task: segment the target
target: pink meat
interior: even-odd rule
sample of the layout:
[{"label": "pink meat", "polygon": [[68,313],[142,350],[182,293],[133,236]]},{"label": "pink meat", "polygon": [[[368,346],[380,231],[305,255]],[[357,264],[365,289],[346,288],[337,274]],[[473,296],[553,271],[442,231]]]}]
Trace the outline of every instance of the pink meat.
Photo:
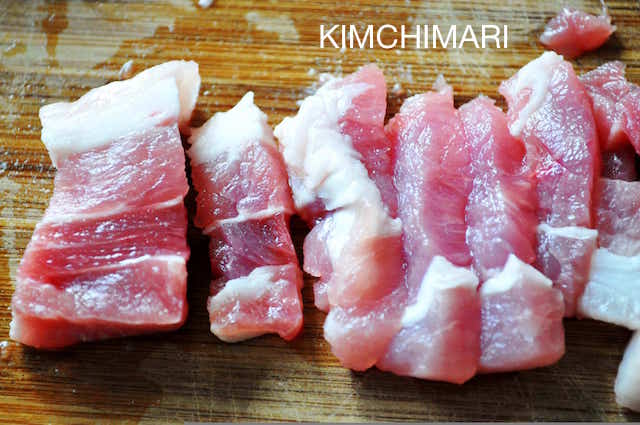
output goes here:
[{"label": "pink meat", "polygon": [[369,369],[380,357],[397,329],[401,311],[396,300],[403,297],[402,241],[400,222],[395,219],[396,201],[391,161],[392,145],[385,137],[383,128],[386,106],[386,85],[381,71],[373,65],[367,65],[348,77],[328,81],[313,95],[303,100],[296,116],[285,119],[275,130],[286,164],[297,212],[313,227],[304,242],[304,270],[320,278],[314,285],[315,301],[318,307],[329,312],[324,327],[324,334],[333,352],[344,366],[358,370]]},{"label": "pink meat", "polygon": [[216,114],[202,127],[194,131],[189,141],[191,147],[188,152],[192,166],[192,181],[197,194],[197,211],[195,222],[210,238],[210,252],[211,268],[215,278],[211,285],[211,293],[207,305],[210,317],[211,332],[224,341],[234,342],[268,333],[276,333],[288,340],[294,338],[302,329],[302,274],[297,265],[297,259],[289,231],[289,219],[293,211],[293,204],[282,158],[276,147],[266,116],[253,102],[253,93],[249,92],[231,111]]},{"label": "pink meat", "polygon": [[202,195],[198,200],[198,213],[195,218],[195,224],[203,230],[213,225],[217,221],[242,215],[258,214],[276,206],[291,215],[294,210],[291,194],[288,184],[281,184],[287,181],[286,171],[282,165],[282,158],[275,145],[259,145],[255,144],[246,147],[240,160],[229,160],[223,157],[216,161],[209,161],[192,167],[192,180],[199,182],[207,182],[199,185]]},{"label": "pink meat", "polygon": [[631,146],[627,145],[620,148],[614,151],[603,152],[603,162],[602,177],[619,180],[630,181],[634,181],[638,179],[638,175],[636,163],[636,155],[635,151]]},{"label": "pink meat", "polygon": [[[403,316],[403,326],[391,342],[386,354],[378,363],[378,367],[395,373],[460,383],[470,379],[475,373],[479,353],[480,309],[476,292],[477,280],[467,268],[471,263],[471,256],[466,241],[465,209],[472,186],[469,153],[462,124],[453,105],[453,90],[442,80],[437,80],[437,91],[415,96],[405,101],[399,112],[386,126],[387,136],[396,148],[395,181],[399,196],[398,211],[403,223],[403,240],[407,269],[408,300]],[[474,278],[462,278],[443,286],[432,282],[429,275],[443,273],[442,280],[447,281],[447,274],[460,273],[459,268]],[[424,299],[440,299],[438,303],[427,303]],[[418,308],[420,314],[410,314]],[[437,256],[438,262],[429,267]]]},{"label": "pink meat", "polygon": [[399,216],[403,224],[403,239],[405,254],[408,260],[407,271],[410,296],[414,296],[432,258],[439,254],[455,265],[466,266],[471,265],[471,256],[466,241],[465,207],[472,188],[470,157],[462,125],[453,106],[453,91],[447,84],[438,91],[430,92],[407,99],[399,112],[389,122],[386,128],[387,136],[396,147],[395,180],[398,191]]},{"label": "pink meat", "polygon": [[602,65],[594,70],[583,75],[581,79],[591,98],[593,108],[603,150],[613,150],[620,149],[630,142],[634,147],[636,152],[640,152],[640,87],[627,81],[625,77],[625,65],[617,60]]},{"label": "pink meat", "polygon": [[268,333],[276,333],[285,340],[291,340],[298,335],[302,327],[300,286],[302,279],[301,272],[296,263],[282,265],[257,267],[247,275],[231,280],[213,281],[211,285],[211,296],[208,300],[207,307],[210,314],[211,332],[226,342],[236,342]]},{"label": "pink meat", "polygon": [[640,152],[640,87],[633,85],[631,91],[626,95],[620,101],[624,115],[623,121],[624,131],[637,153]]},{"label": "pink meat", "polygon": [[166,208],[147,207],[140,210],[130,211],[106,217],[82,219],[73,221],[51,222],[45,220],[37,225],[29,245],[30,255],[23,257],[20,269],[21,275],[43,282],[55,283],[59,278],[65,278],[82,270],[93,270],[111,266],[116,262],[135,260],[142,256],[179,256],[188,257],[189,251],[185,241],[185,230],[187,226],[187,215],[182,203]]},{"label": "pink meat", "polygon": [[77,214],[109,214],[172,201],[185,196],[186,179],[184,168],[172,166],[184,162],[184,152],[180,144],[166,143],[180,137],[176,124],[157,128],[133,135],[124,135],[105,146],[70,156],[60,164],[54,181],[56,189],[50,201],[50,215],[57,214],[51,220]]},{"label": "pink meat", "polygon": [[180,328],[186,317],[186,261],[190,253],[186,243],[187,217],[183,199],[188,190],[183,153],[178,125],[184,126],[191,114],[199,86],[196,63],[172,62],[150,69],[127,81],[113,83],[93,90],[75,102],[49,105],[41,109],[42,138],[58,171],[55,179],[52,199],[28,246],[18,271],[12,305],[11,337],[26,344],[41,348],[57,348],[77,342]]},{"label": "pink meat", "polygon": [[[527,147],[529,160],[533,163],[537,179],[538,217],[547,227],[537,249],[538,265],[544,274],[551,277],[562,276],[563,281],[554,281],[555,285],[564,291],[567,314],[572,314],[576,301],[576,295],[580,294],[585,283],[583,277],[587,275],[593,236],[588,230],[593,227],[593,194],[595,181],[599,175],[600,163],[598,139],[589,98],[583,86],[576,76],[571,65],[553,52],[547,52],[528,64],[500,86],[500,91],[506,98],[509,106],[508,117],[510,130],[513,135],[521,138]],[[557,255],[568,250],[574,254],[569,256]]]},{"label": "pink meat", "polygon": [[179,328],[187,317],[186,280],[187,275],[184,257],[170,257],[156,256],[149,259],[140,257],[136,263],[122,264],[116,263],[111,267],[79,272],[58,277],[54,283],[39,281],[20,275],[12,301],[13,319],[11,325],[11,337],[23,343],[38,348],[59,348],[79,342],[146,333],[173,330]]},{"label": "pink meat", "polygon": [[606,63],[595,69],[582,75],[580,79],[588,93],[592,102],[595,121],[598,131],[602,151],[611,151],[619,148],[628,142],[628,137],[625,133],[624,128],[625,115],[621,101],[632,89],[632,85],[625,79],[625,65],[618,61]]},{"label": "pink meat", "polygon": [[414,302],[403,311],[402,327],[395,336],[384,357],[377,362],[377,368],[398,374],[427,379],[444,381],[461,384],[475,375],[480,354],[480,306],[477,293],[478,280],[471,270],[455,266],[440,256],[436,256],[428,269]]},{"label": "pink meat", "polygon": [[640,254],[640,182],[629,182],[604,178],[599,181],[596,193],[596,210],[597,226],[600,246],[616,254],[626,256],[634,256]]},{"label": "pink meat", "polygon": [[526,65],[514,76],[500,85],[500,92],[506,99],[509,106],[508,115],[510,131],[513,135],[522,139],[536,164],[537,190],[539,201],[538,215],[541,221],[553,226],[575,226],[592,227],[593,222],[591,208],[594,185],[600,166],[597,134],[589,98],[583,86],[576,76],[571,65],[559,56],[547,51],[542,56]]},{"label": "pink meat", "polygon": [[248,275],[254,269],[265,265],[286,264],[297,264],[298,260],[295,252],[292,248],[293,244],[289,232],[289,213],[280,213],[264,218],[250,219],[234,223],[222,223],[211,228],[209,233],[210,239],[210,255],[212,270],[215,274],[230,279]]},{"label": "pink meat", "polygon": [[637,228],[640,217],[640,182],[628,182],[620,180],[601,179],[596,194],[596,210],[600,247],[593,255],[588,283],[578,305],[578,311],[581,316],[603,321],[634,329],[640,329],[640,258],[640,233]]},{"label": "pink meat", "polygon": [[357,72],[347,76],[336,84],[337,88],[344,87],[366,81],[370,86],[366,96],[358,96],[353,99],[351,106],[340,119],[339,124],[343,133],[350,136],[354,148],[361,156],[362,161],[381,193],[383,202],[388,208],[392,216],[396,216],[397,204],[397,198],[393,183],[393,173],[392,148],[387,141],[382,123],[384,122],[386,111],[386,85],[384,77],[380,69],[374,66],[370,65],[362,68]]},{"label": "pink meat", "polygon": [[555,17],[549,21],[540,37],[540,42],[546,47],[569,58],[574,58],[579,56],[588,51],[596,49],[606,42],[612,33],[616,30],[615,26],[611,25],[611,18],[605,13],[600,16],[594,16],[582,11],[568,8],[563,8],[563,10]]},{"label": "pink meat", "polygon": [[524,264],[514,256],[511,256],[502,272],[483,284],[480,290],[480,297],[482,301],[482,328],[481,347],[482,353],[479,364],[479,371],[483,373],[520,370],[549,365],[560,359],[564,353],[564,332],[562,321],[564,310],[562,293],[551,286],[551,282],[530,266]]},{"label": "pink meat", "polygon": [[591,265],[592,256],[597,247],[598,239],[598,234],[595,230],[583,228],[577,228],[563,232],[548,226],[541,226],[538,230],[538,255],[535,266],[553,281],[554,287],[561,290],[565,303],[565,316],[570,317],[575,316],[578,302],[588,282]]},{"label": "pink meat", "polygon": [[526,148],[521,141],[511,136],[508,129],[506,116],[490,99],[482,96],[462,106],[459,110],[470,151],[473,186],[466,208],[467,234],[467,242],[473,258],[473,264],[481,279],[485,280],[500,270],[506,262],[509,255],[513,254],[527,264],[532,263],[536,257],[536,229],[538,222],[536,214],[537,198],[535,190],[535,178],[526,163]]},{"label": "pink meat", "polygon": [[400,286],[393,292],[377,300],[364,302],[352,307],[332,306],[324,323],[324,334],[326,339],[331,345],[332,351],[345,367],[356,370],[365,370],[375,365],[388,349],[390,342],[401,328],[401,317],[406,296],[404,287]]}]

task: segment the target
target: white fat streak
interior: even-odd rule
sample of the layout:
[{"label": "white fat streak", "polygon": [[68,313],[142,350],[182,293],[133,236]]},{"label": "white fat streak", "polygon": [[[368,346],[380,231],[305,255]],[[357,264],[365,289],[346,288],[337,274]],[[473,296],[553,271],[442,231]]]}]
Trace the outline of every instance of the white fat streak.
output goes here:
[{"label": "white fat streak", "polygon": [[[227,281],[223,289],[215,295],[210,297],[208,301],[208,311],[211,312],[216,310],[229,303],[236,302],[240,302],[247,299],[257,299],[263,295],[270,287],[280,284],[283,280],[273,281],[277,267],[271,266],[265,266],[254,269],[249,275]],[[225,342],[236,342],[255,337],[265,332],[253,332],[235,333],[230,336],[225,335],[215,323],[211,323],[210,331]]]},{"label": "white fat streak", "polygon": [[129,80],[113,82],[104,86],[91,90],[75,102],[63,102],[47,105],[40,109],[40,119],[42,123],[42,140],[47,148],[53,163],[56,167],[64,158],[74,153],[84,152],[104,145],[118,138],[176,120],[181,129],[185,131],[196,101],[200,84],[198,65],[194,62],[172,61],[151,68],[142,72]]},{"label": "white fat streak", "polygon": [[47,105],[40,110],[40,118],[43,126],[41,137],[48,150],[53,163],[56,167],[65,158],[75,153],[85,152],[102,146],[120,137],[139,132],[154,127],[171,120],[177,120],[179,109],[178,90],[174,79],[164,79],[147,88],[144,96],[133,96],[128,99],[117,104],[109,105],[107,100],[100,108],[96,99],[95,108],[89,107],[68,113],[60,111],[59,104]]},{"label": "white fat streak", "polygon": [[354,148],[350,137],[341,133],[339,121],[351,107],[353,100],[371,88],[368,83],[356,83],[336,88],[336,79],[330,79],[313,95],[303,100],[297,116],[285,118],[275,129],[291,181],[294,203],[299,210],[320,198],[328,211],[335,211],[328,220],[334,221],[326,228],[332,233],[327,238],[332,264],[338,264],[343,250],[354,236],[354,225],[358,225],[361,238],[398,234],[402,231],[400,219],[391,219],[383,202],[378,188],[370,178],[358,152]]},{"label": "white fat streak", "polygon": [[640,411],[640,332],[635,332],[625,351],[622,361],[619,367],[615,382],[615,388],[616,402],[622,406],[636,411]]},{"label": "white fat streak", "polygon": [[477,276],[468,268],[455,266],[442,256],[435,256],[423,278],[415,303],[406,308],[402,318],[402,326],[408,327],[421,321],[427,314],[431,304],[439,291],[460,287],[470,288],[475,290],[479,282]]},{"label": "white fat streak", "polygon": [[[79,213],[57,214],[48,209],[43,218],[37,225],[55,223],[66,223],[83,220],[93,220],[101,218],[106,218],[133,210],[131,206],[125,203],[121,204],[108,209],[93,213]],[[155,210],[169,208],[184,202],[184,196],[181,195],[177,197],[163,202],[159,202],[154,204],[145,206],[145,209],[153,209]]]},{"label": "white fat streak", "polygon": [[551,287],[553,282],[540,272],[530,265],[523,262],[513,254],[510,254],[506,263],[502,271],[495,276],[487,280],[480,288],[480,294],[484,296],[508,291],[519,283],[525,281],[530,284],[535,284],[540,286]]},{"label": "white fat streak", "polygon": [[251,220],[256,220],[268,218],[272,217],[279,214],[286,213],[293,213],[287,209],[283,207],[277,207],[275,208],[268,208],[255,212],[246,214],[244,213],[238,214],[237,216],[225,219],[218,220],[212,225],[207,227],[202,233],[208,234],[218,227],[228,224],[242,223]]},{"label": "white fat streak", "polygon": [[598,234],[597,230],[578,226],[554,227],[550,226],[546,223],[542,223],[537,228],[539,232],[545,233],[550,235],[557,236],[574,239],[585,240],[589,240],[597,238]]},{"label": "white fat streak", "polygon": [[227,302],[245,298],[259,298],[268,288],[274,284],[273,279],[275,275],[275,268],[272,266],[257,267],[248,275],[227,281],[223,289],[212,297],[212,305],[223,304]]},{"label": "white fat streak", "polygon": [[553,52],[548,51],[529,63],[519,70],[507,86],[510,96],[517,100],[519,94],[526,89],[529,93],[529,97],[527,102],[518,113],[518,118],[509,124],[510,131],[513,136],[519,137],[529,117],[538,110],[543,103],[548,93],[553,74],[554,67],[563,62],[563,57]]},{"label": "white fat streak", "polygon": [[[303,100],[298,113],[295,117],[286,117],[275,129],[275,134],[279,141],[285,162],[291,173],[300,180],[300,184],[292,184],[295,206],[299,209],[312,202],[318,197],[324,200],[328,209],[334,209],[345,205],[346,200],[342,194],[350,184],[374,187],[367,192],[378,192],[374,184],[368,177],[367,170],[360,161],[360,157],[353,147],[350,137],[341,133],[339,126],[339,121],[351,107],[352,100],[368,90],[370,86],[364,83],[358,83],[334,89],[336,80],[332,79],[320,88],[317,93]],[[338,200],[342,197],[342,206]]]},{"label": "white fat streak", "polygon": [[605,248],[599,248],[593,253],[589,281],[582,296],[579,301],[579,311],[583,316],[633,329],[640,329],[640,255],[629,257],[615,254]]},{"label": "white fat streak", "polygon": [[357,222],[357,211],[352,208],[337,211],[325,220],[331,220],[330,228],[331,230],[331,235],[326,238],[327,244],[327,248],[332,264],[337,264],[340,260],[343,251],[351,239],[351,230]]},{"label": "white fat streak", "polygon": [[194,131],[189,141],[191,147],[188,152],[189,156],[194,164],[218,161],[221,156],[225,156],[229,162],[239,160],[243,151],[252,144],[266,143],[275,145],[273,133],[267,122],[267,117],[254,103],[254,93],[250,91],[246,93],[240,101],[231,110],[224,112],[218,112],[201,127]]}]

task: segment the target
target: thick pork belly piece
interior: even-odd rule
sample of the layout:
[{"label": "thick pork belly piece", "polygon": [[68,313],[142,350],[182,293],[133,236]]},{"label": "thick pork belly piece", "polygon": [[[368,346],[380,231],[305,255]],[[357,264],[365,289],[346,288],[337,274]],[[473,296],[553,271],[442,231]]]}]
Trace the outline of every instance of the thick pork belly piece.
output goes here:
[{"label": "thick pork belly piece", "polygon": [[555,17],[549,21],[540,37],[540,41],[543,45],[552,50],[567,57],[572,58],[578,57],[585,52],[596,49],[606,42],[612,33],[616,30],[615,26],[611,25],[611,18],[607,15],[605,10],[602,16],[595,16],[582,11],[568,8],[563,8],[563,10]]},{"label": "thick pork belly piece", "polygon": [[638,223],[640,219],[640,182],[629,182],[601,178],[597,193],[597,224],[599,235],[600,247],[594,254],[588,283],[579,305],[579,313],[583,316],[627,327],[631,329],[640,329],[640,233],[638,229]]},{"label": "thick pork belly piece", "polygon": [[396,116],[386,126],[387,136],[396,147],[395,181],[399,196],[398,211],[403,224],[403,239],[407,270],[406,282],[408,297],[403,314],[401,328],[392,341],[385,356],[377,363],[379,368],[399,374],[458,383],[465,382],[475,374],[480,349],[480,309],[476,289],[479,282],[470,269],[471,257],[466,241],[465,209],[472,186],[470,171],[470,158],[462,124],[453,105],[453,91],[440,76],[436,83],[436,90],[407,99]]},{"label": "thick pork belly piece", "polygon": [[589,278],[592,256],[598,245],[598,234],[597,230],[580,227],[552,227],[542,223],[538,228],[538,255],[535,266],[554,282],[554,287],[562,291],[565,303],[565,316],[570,317],[575,316],[578,300],[582,294]]},{"label": "thick pork belly piece", "polygon": [[640,255],[629,257],[615,254],[605,248],[598,248],[593,257],[589,281],[579,302],[578,313],[582,316],[626,327],[630,329],[640,329]]},{"label": "thick pork belly piece", "polygon": [[635,332],[628,346],[625,351],[624,356],[619,368],[615,383],[616,402],[620,405],[635,411],[640,411],[640,332]]},{"label": "thick pork belly piece", "polygon": [[[574,314],[573,308],[586,283],[582,277],[586,275],[591,252],[584,249],[584,233],[579,228],[593,228],[593,218],[592,214],[594,183],[599,176],[600,164],[598,139],[589,98],[583,86],[576,76],[571,65],[555,53],[547,52],[528,64],[500,86],[500,91],[508,102],[509,129],[513,136],[521,138],[527,147],[529,160],[534,166],[537,181],[538,209],[538,218],[546,227],[538,230],[544,233],[543,243],[539,243],[537,249],[538,265],[543,273],[552,278],[557,275],[563,277],[563,281],[553,281],[564,292],[567,316]],[[580,260],[574,255],[567,257],[558,257],[555,253],[567,250],[584,256]],[[579,235],[572,244],[572,235]],[[555,232],[549,228],[558,228]]]},{"label": "thick pork belly piece", "polygon": [[42,138],[57,169],[52,199],[27,248],[17,274],[15,291],[12,302],[11,338],[41,348],[57,348],[83,341],[175,329],[181,326],[187,315],[186,290],[186,261],[190,253],[186,243],[187,218],[183,199],[188,190],[179,126],[188,123],[199,88],[199,78],[196,63],[175,61],[152,68],[129,80],[114,83],[92,90],[75,102],[49,105],[41,108]]},{"label": "thick pork belly piece", "polygon": [[403,278],[401,225],[394,215],[396,197],[392,182],[391,147],[384,134],[383,126],[386,107],[386,86],[381,70],[369,64],[348,77],[330,80],[314,94],[303,101],[296,116],[286,119],[274,129],[286,164],[297,212],[313,227],[304,244],[304,270],[320,278],[314,287],[316,305],[329,313],[324,325],[325,337],[344,366],[360,370],[370,368],[383,353],[400,321],[400,310],[395,297],[403,297],[395,290],[401,291]]},{"label": "thick pork belly piece", "polygon": [[494,100],[481,96],[462,106],[459,110],[470,152],[473,185],[466,208],[466,220],[468,225],[466,237],[473,260],[474,267],[483,281],[494,275],[502,269],[510,254],[514,254],[528,265],[536,259],[536,230],[538,219],[536,214],[537,200],[535,189],[535,177],[526,162],[526,148],[520,140],[514,138],[509,132],[506,115],[494,105]]},{"label": "thick pork belly piece", "polygon": [[224,341],[235,342],[269,333],[276,333],[286,340],[293,339],[302,328],[302,303],[301,299],[302,275],[297,265],[297,259],[289,231],[289,219],[294,209],[284,165],[265,115],[253,102],[253,93],[249,92],[229,111],[216,114],[190,137],[188,154],[191,160],[193,185],[197,193],[197,211],[195,222],[210,238],[210,254],[212,273],[218,277],[211,283],[211,294],[207,305],[210,317],[211,332]]},{"label": "thick pork belly piece", "polygon": [[474,273],[468,268],[455,266],[441,256],[435,256],[425,275],[414,303],[405,308],[402,319],[402,329],[398,332],[384,357],[377,364],[378,368],[399,374],[426,379],[446,381],[461,384],[475,375],[480,351],[479,341],[480,327],[480,307],[477,294],[478,280]]},{"label": "thick pork belly piece", "polygon": [[625,65],[618,61],[612,61],[604,64],[580,77],[591,99],[593,107],[595,120],[598,130],[602,149],[606,151],[616,150],[631,142],[637,151],[640,152],[640,96],[640,87],[626,80],[625,73]]},{"label": "thick pork belly piece", "polygon": [[563,298],[561,292],[552,287],[552,282],[533,267],[522,262],[512,254],[502,271],[482,285],[479,292],[482,306],[482,328],[481,355],[479,365],[479,371],[484,373],[520,370],[549,365],[560,359],[564,353],[564,332],[562,321],[564,310]]}]

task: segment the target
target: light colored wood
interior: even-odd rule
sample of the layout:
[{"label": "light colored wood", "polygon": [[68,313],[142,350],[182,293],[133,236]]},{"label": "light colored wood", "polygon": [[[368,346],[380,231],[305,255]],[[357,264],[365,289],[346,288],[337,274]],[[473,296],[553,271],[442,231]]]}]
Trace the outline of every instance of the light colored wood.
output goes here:
[{"label": "light colored wood", "polygon": [[[203,11],[187,0],[157,2],[21,1],[0,0],[0,341],[0,423],[64,423],[109,422],[180,423],[184,421],[281,420],[354,421],[379,420],[640,420],[640,416],[619,409],[614,403],[613,380],[629,333],[619,328],[589,321],[567,320],[567,355],[555,366],[534,371],[477,377],[463,387],[403,378],[373,370],[355,374],[338,366],[322,337],[323,315],[313,308],[310,280],[304,290],[306,324],[302,335],[291,344],[269,336],[234,345],[223,344],[209,333],[205,304],[209,277],[206,242],[195,229],[190,229],[189,299],[191,310],[186,327],[174,333],[80,345],[60,352],[39,352],[8,341],[12,277],[28,240],[50,197],[54,172],[39,136],[38,110],[43,104],[77,98],[87,90],[118,78],[118,70],[130,59],[136,71],[170,59],[185,58],[199,61],[203,84],[194,121],[198,125],[215,112],[232,107],[246,90],[252,90],[274,124],[296,110],[296,100],[305,96],[320,72],[348,72],[371,60],[383,67],[390,86],[403,89],[390,94],[390,112],[395,112],[404,96],[426,90],[441,72],[455,87],[457,105],[481,93],[497,98],[497,84],[543,51],[535,40],[544,24],[562,5],[551,1],[453,1],[445,3],[405,1],[257,1],[217,0],[212,8]],[[506,50],[393,50],[353,51],[319,49],[319,24],[460,24],[485,22],[510,25],[510,47]],[[578,71],[586,71],[607,60],[620,59],[627,63],[628,77],[640,83],[640,2],[612,1],[607,4],[618,30],[605,47],[574,62]],[[569,4],[597,13],[599,2],[571,0]],[[294,237],[299,248],[305,233],[304,226],[294,222]]]}]

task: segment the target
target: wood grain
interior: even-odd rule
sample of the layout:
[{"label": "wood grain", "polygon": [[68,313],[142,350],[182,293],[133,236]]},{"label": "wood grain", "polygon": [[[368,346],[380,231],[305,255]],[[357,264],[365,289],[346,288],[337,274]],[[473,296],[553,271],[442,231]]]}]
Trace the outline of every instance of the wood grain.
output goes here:
[{"label": "wood grain", "polygon": [[[306,95],[320,72],[346,73],[367,62],[380,63],[394,92],[389,96],[391,114],[405,96],[427,90],[440,72],[454,85],[458,105],[481,93],[497,98],[497,84],[543,51],[535,40],[544,24],[561,6],[558,2],[529,0],[424,2],[406,1],[259,1],[217,0],[212,8],[201,11],[190,0],[154,1],[0,1],[0,341],[0,400],[0,423],[85,423],[89,422],[178,423],[185,421],[224,421],[531,420],[629,421],[640,417],[615,406],[612,383],[629,333],[623,329],[590,321],[567,320],[567,354],[557,365],[533,371],[476,377],[463,387],[403,378],[373,370],[355,374],[338,366],[322,337],[323,315],[314,309],[309,279],[304,290],[306,324],[302,335],[290,344],[270,335],[235,345],[223,344],[209,333],[205,305],[209,276],[206,241],[193,227],[189,232],[192,257],[189,263],[190,316],[185,327],[174,333],[85,344],[58,352],[40,352],[8,341],[13,274],[34,227],[46,207],[51,194],[54,171],[39,137],[38,109],[46,103],[77,98],[87,90],[118,78],[119,68],[130,59],[137,71],[169,59],[184,58],[199,61],[203,84],[194,123],[200,124],[215,112],[232,107],[246,90],[255,90],[257,103],[269,114],[271,124],[296,111],[296,101]],[[505,50],[392,50],[342,51],[319,48],[319,24],[442,24],[493,23],[510,25],[510,47]],[[609,59],[624,60],[630,78],[640,83],[640,2],[612,1],[607,4],[618,30],[605,47],[574,62],[578,71],[586,71]],[[599,2],[573,0],[567,3],[597,13]],[[306,231],[302,224],[294,221],[293,234],[299,248]]]}]

